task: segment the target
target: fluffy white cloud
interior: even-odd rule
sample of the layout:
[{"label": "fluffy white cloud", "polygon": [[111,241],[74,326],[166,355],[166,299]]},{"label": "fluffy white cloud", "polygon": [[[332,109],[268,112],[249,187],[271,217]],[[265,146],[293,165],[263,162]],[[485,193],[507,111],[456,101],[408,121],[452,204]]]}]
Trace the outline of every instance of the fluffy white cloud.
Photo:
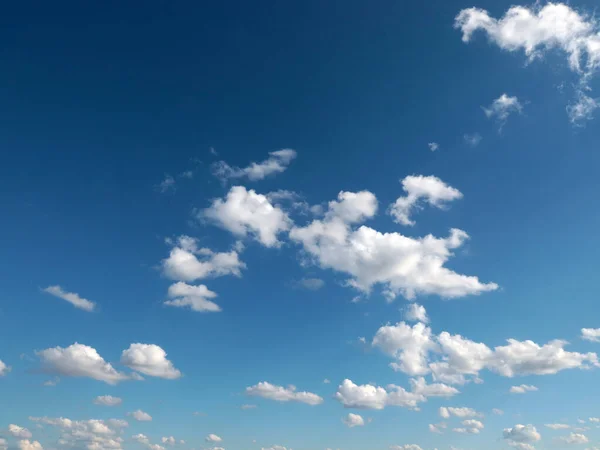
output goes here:
[{"label": "fluffy white cloud", "polygon": [[6,364],[1,360],[0,361],[0,376],[4,376],[8,374],[10,372],[11,368],[11,367]]},{"label": "fluffy white cloud", "polygon": [[137,435],[133,435],[132,438],[133,439],[138,442],[144,444],[148,445],[149,443],[149,439],[146,435],[142,434],[135,434]]},{"label": "fluffy white cloud", "polygon": [[347,378],[338,387],[335,397],[345,408],[370,409],[374,409],[378,410],[383,409],[387,406],[398,406],[416,410],[418,403],[426,400],[425,396],[417,393],[409,392],[398,386],[392,385],[388,386],[387,390],[381,387],[368,384],[366,385],[357,385]]},{"label": "fluffy white cloud", "polygon": [[512,386],[509,390],[510,393],[515,394],[524,394],[528,392],[531,392],[538,391],[537,387],[532,385],[528,385],[522,384],[523,385],[516,386]]},{"label": "fluffy white cloud", "polygon": [[582,328],[581,331],[581,339],[586,340],[592,342],[600,342],[600,328],[596,329],[588,328]]},{"label": "fluffy white cloud", "polygon": [[189,308],[193,311],[200,312],[221,312],[220,306],[210,300],[218,296],[216,293],[210,290],[204,285],[190,285],[184,282],[178,282],[169,286],[168,293],[169,300],[164,301],[164,305],[181,308]]},{"label": "fluffy white cloud", "polygon": [[230,189],[225,199],[215,199],[210,207],[200,212],[199,217],[206,219],[240,237],[244,237],[249,234],[264,245],[268,247],[276,247],[280,245],[277,235],[290,229],[292,223],[287,214],[280,208],[272,205],[267,197],[252,190],[247,190],[242,186],[235,186]]},{"label": "fluffy white cloud", "polygon": [[72,293],[64,291],[60,286],[56,285],[52,286],[46,287],[43,291],[68,302],[75,307],[86,311],[91,312],[95,310],[96,304],[89,300],[81,297],[76,293]]},{"label": "fluffy white cloud", "polygon": [[323,403],[323,398],[313,393],[307,392],[297,392],[295,386],[284,387],[271,384],[267,382],[259,382],[258,384],[246,388],[246,395],[257,396],[272,400],[283,402],[294,401],[304,403],[311,405],[317,405]]},{"label": "fluffy white cloud", "polygon": [[501,128],[512,113],[521,113],[523,108],[520,102],[516,96],[509,96],[504,93],[492,102],[490,106],[482,108],[487,117],[496,119],[500,125]]},{"label": "fluffy white cloud", "polygon": [[20,439],[29,439],[32,437],[32,433],[26,428],[13,424],[9,424],[8,429],[9,434],[13,437]]},{"label": "fluffy white cloud", "polygon": [[556,424],[545,424],[545,427],[555,430],[565,429],[569,429],[571,425],[559,423],[554,423]]},{"label": "fluffy white cloud", "polygon": [[20,450],[43,450],[43,449],[42,445],[37,441],[22,440],[18,441],[18,446]]},{"label": "fluffy white cloud", "polygon": [[522,449],[534,448],[529,445],[540,440],[541,436],[533,425],[526,425],[518,424],[511,428],[505,428],[503,432],[503,438],[508,441],[509,445]]},{"label": "fluffy white cloud", "polygon": [[293,149],[283,149],[269,153],[269,158],[259,163],[253,162],[247,167],[243,168],[229,166],[225,161],[220,161],[213,164],[213,174],[222,180],[246,178],[251,181],[256,181],[261,180],[271,175],[284,172],[292,161],[296,158],[297,154]]},{"label": "fluffy white cloud", "polygon": [[425,397],[451,397],[460,393],[456,388],[440,383],[427,384],[425,378],[421,377],[420,378],[412,379],[410,380],[411,388],[412,392],[419,395],[423,395]]},{"label": "fluffy white cloud", "polygon": [[85,448],[88,450],[121,450],[123,440],[119,435],[124,427],[128,426],[127,422],[119,419],[99,420],[95,419],[85,420],[72,420],[67,418],[29,417],[32,421],[56,427],[61,431],[61,436],[59,442],[61,446],[77,448]]},{"label": "fluffy white cloud", "polygon": [[342,422],[350,428],[358,426],[364,426],[365,423],[363,417],[357,414],[349,413],[346,417],[342,418]]},{"label": "fluffy white cloud", "polygon": [[441,422],[437,424],[429,424],[428,427],[430,432],[437,434],[443,434],[443,430],[447,428],[447,424],[445,422]]},{"label": "fluffy white cloud", "polygon": [[176,379],[181,377],[181,372],[174,367],[173,363],[166,358],[167,354],[160,346],[153,344],[134,343],[127,349],[122,352],[121,359],[121,364],[145,375],[168,379]]},{"label": "fluffy white cloud", "polygon": [[580,444],[584,444],[589,442],[589,439],[585,435],[578,433],[573,433],[573,432],[566,436],[560,437],[559,440],[567,444],[573,445]]},{"label": "fluffy white cloud", "polygon": [[222,438],[215,434],[210,434],[204,439],[208,442],[221,442],[222,440]]},{"label": "fluffy white cloud", "polygon": [[43,369],[49,372],[65,376],[78,377],[86,377],[105,382],[112,385],[130,378],[128,375],[121,373],[114,369],[112,365],[104,360],[95,349],[89,346],[77,343],[75,343],[66,348],[56,347],[36,352],[42,363]]},{"label": "fluffy white cloud", "polygon": [[472,434],[478,434],[480,430],[484,429],[484,425],[481,421],[473,419],[466,419],[461,422],[461,423],[465,428],[466,426],[467,433]]},{"label": "fluffy white cloud", "polygon": [[429,323],[429,318],[427,314],[426,310],[423,306],[416,303],[410,303],[407,307],[404,314],[405,320],[415,322]]},{"label": "fluffy white cloud", "polygon": [[438,143],[436,142],[429,142],[428,145],[429,149],[433,152],[437,151],[440,147]]},{"label": "fluffy white cloud", "polygon": [[422,204],[426,203],[431,206],[441,209],[446,208],[446,203],[455,200],[460,199],[464,196],[460,191],[448,185],[438,178],[434,176],[407,176],[401,182],[406,195],[397,199],[389,208],[389,212],[394,218],[396,222],[405,225],[414,225],[415,223],[410,217],[411,213],[416,209],[422,208]]},{"label": "fluffy white cloud", "polygon": [[168,258],[164,259],[162,262],[163,273],[168,277],[175,280],[184,281],[193,281],[206,278],[211,278],[228,275],[241,276],[241,270],[246,267],[244,263],[240,261],[238,252],[234,250],[227,252],[215,252],[207,248],[198,247],[198,243],[197,239],[186,236],[180,236],[177,240],[176,244],[171,250]]},{"label": "fluffy white cloud", "polygon": [[413,444],[405,444],[405,445],[398,446],[400,445],[393,445],[389,447],[390,449],[391,450],[422,450],[422,449],[419,445]]},{"label": "fluffy white cloud", "polygon": [[132,416],[135,420],[144,422],[147,421],[152,421],[152,416],[147,413],[143,411],[138,409],[138,410],[131,412],[128,413],[128,416]]},{"label": "fluffy white cloud", "polygon": [[476,417],[480,417],[483,415],[472,408],[464,407],[439,407],[439,415],[443,418],[449,418],[453,416],[461,418]]},{"label": "fluffy white cloud", "polygon": [[114,397],[110,395],[106,395],[104,396],[97,396],[94,400],[94,404],[98,405],[107,406],[117,406],[121,404],[122,404],[122,399],[118,397]]},{"label": "fluffy white cloud", "polygon": [[418,294],[433,294],[448,298],[453,298],[495,290],[498,286],[493,283],[485,284],[480,282],[477,277],[460,275],[443,266],[452,255],[451,250],[459,248],[469,236],[464,231],[453,229],[448,238],[436,238],[430,235],[420,238],[412,238],[396,233],[382,233],[364,225],[357,228],[353,226],[374,216],[377,210],[377,201],[374,195],[366,191],[357,193],[341,192],[338,196],[338,200],[330,202],[325,217],[321,220],[316,220],[304,227],[294,227],[290,232],[290,239],[302,244],[303,248],[316,264],[323,268],[327,268],[348,274],[350,278],[348,284],[366,293],[375,285],[383,285],[387,297],[392,298],[399,294],[412,299]]}]

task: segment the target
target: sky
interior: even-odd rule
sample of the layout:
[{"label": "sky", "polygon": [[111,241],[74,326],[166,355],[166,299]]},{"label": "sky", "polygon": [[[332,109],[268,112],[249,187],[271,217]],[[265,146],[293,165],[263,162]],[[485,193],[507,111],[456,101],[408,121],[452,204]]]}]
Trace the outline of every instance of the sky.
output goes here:
[{"label": "sky", "polygon": [[501,0],[407,2],[389,1],[221,2],[166,2],[151,0],[138,5],[124,2],[7,3],[1,17],[0,128],[3,280],[0,284],[0,450],[392,450],[599,449],[600,445],[599,369],[600,317],[597,259],[600,249],[599,169],[600,29],[593,1],[518,3]]}]

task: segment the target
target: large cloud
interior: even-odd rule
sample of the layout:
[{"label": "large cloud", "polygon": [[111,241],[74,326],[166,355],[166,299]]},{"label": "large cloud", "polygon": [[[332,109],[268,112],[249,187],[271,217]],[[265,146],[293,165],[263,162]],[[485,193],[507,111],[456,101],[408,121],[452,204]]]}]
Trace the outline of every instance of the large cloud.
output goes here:
[{"label": "large cloud", "polygon": [[199,218],[208,220],[240,237],[244,237],[249,234],[264,245],[268,247],[275,247],[281,245],[277,235],[291,228],[291,221],[286,213],[277,206],[273,206],[267,197],[252,190],[247,190],[242,186],[232,186],[225,199],[215,199],[210,206],[199,213]]},{"label": "large cloud", "polygon": [[271,175],[284,172],[297,155],[295,151],[291,149],[283,149],[276,151],[270,152],[268,159],[258,163],[253,162],[248,166],[244,168],[232,167],[224,161],[220,161],[213,164],[212,169],[214,175],[224,181],[231,179],[237,179],[246,178],[251,181],[256,181],[261,180]]},{"label": "large cloud", "polygon": [[145,375],[168,379],[176,379],[181,377],[181,372],[174,367],[173,363],[166,358],[167,354],[160,346],[153,344],[134,343],[127,349],[122,352],[121,363],[130,368]]},{"label": "large cloud", "polygon": [[95,349],[89,346],[77,343],[75,343],[66,348],[56,347],[36,352],[42,363],[43,369],[49,372],[64,376],[79,377],[86,377],[112,384],[129,379],[129,376],[116,370],[111,364],[106,362],[98,353]]},{"label": "large cloud", "polygon": [[264,398],[281,402],[287,402],[292,401],[304,403],[311,405],[317,405],[323,403],[323,398],[313,393],[307,392],[297,392],[296,387],[292,386],[285,387],[279,386],[266,382],[259,382],[258,384],[246,388],[246,395],[263,397]]},{"label": "large cloud", "polygon": [[290,238],[300,244],[319,266],[345,273],[350,276],[349,284],[364,292],[369,292],[374,285],[383,285],[387,296],[392,297],[401,294],[408,298],[412,298],[419,294],[433,294],[448,298],[453,298],[495,290],[498,286],[493,283],[485,284],[480,282],[477,277],[461,275],[443,266],[452,255],[451,250],[459,248],[469,236],[464,231],[453,229],[447,238],[439,238],[429,235],[422,238],[412,238],[396,233],[382,233],[368,226],[353,227],[365,220],[374,216],[377,210],[377,201],[374,195],[366,190],[358,193],[340,192],[337,201],[330,201],[327,213],[322,220],[316,220],[304,227],[294,227],[290,232]]}]

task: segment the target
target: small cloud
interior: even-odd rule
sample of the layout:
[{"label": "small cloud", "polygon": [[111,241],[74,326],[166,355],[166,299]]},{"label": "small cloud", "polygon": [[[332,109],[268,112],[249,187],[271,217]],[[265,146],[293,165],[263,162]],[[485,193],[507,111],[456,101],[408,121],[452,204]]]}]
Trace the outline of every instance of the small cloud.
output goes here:
[{"label": "small cloud", "polygon": [[156,190],[161,193],[166,193],[170,191],[174,191],[176,186],[175,187],[176,182],[174,178],[170,175],[166,174],[164,179],[157,185],[155,187]]},{"label": "small cloud", "polygon": [[192,170],[188,170],[179,174],[180,179],[181,178],[188,179],[192,179],[194,175],[194,173]]},{"label": "small cloud", "polygon": [[438,143],[436,142],[429,142],[428,145],[429,149],[433,152],[437,151],[440,147]]},{"label": "small cloud", "polygon": [[597,99],[591,98],[582,91],[580,91],[575,102],[567,106],[567,113],[572,124],[578,126],[583,126],[586,121],[593,119],[593,115],[595,110],[600,107],[600,101]]},{"label": "small cloud", "polygon": [[478,133],[473,133],[471,134],[464,134],[463,138],[467,145],[471,146],[472,147],[476,147],[480,144],[482,140],[482,136]]},{"label": "small cloud", "polygon": [[314,291],[318,290],[324,287],[325,283],[322,279],[316,278],[302,278],[297,284],[302,288]]},{"label": "small cloud", "polygon": [[498,98],[494,100],[490,106],[482,108],[485,114],[489,118],[495,118],[497,121],[501,130],[510,115],[514,113],[522,113],[523,106],[515,95],[511,97],[504,93]]},{"label": "small cloud", "polygon": [[251,404],[245,404],[241,405],[240,409],[244,410],[255,409],[257,408],[257,405]]},{"label": "small cloud", "polygon": [[326,378],[326,379],[323,380],[323,383],[326,384],[330,384],[331,382],[330,380]]},{"label": "small cloud", "polygon": [[89,312],[93,312],[96,306],[94,302],[81,297],[76,293],[67,292],[62,289],[58,284],[54,286],[50,286],[42,290],[43,291],[68,302],[77,308]]}]

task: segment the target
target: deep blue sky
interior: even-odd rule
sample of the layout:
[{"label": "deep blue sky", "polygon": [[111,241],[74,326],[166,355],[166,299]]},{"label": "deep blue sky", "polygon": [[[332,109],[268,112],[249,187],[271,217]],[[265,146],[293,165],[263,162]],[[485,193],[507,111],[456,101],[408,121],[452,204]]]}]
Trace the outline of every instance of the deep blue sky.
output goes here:
[{"label": "deep blue sky", "polygon": [[[267,248],[249,238],[240,257],[247,266],[241,278],[229,276],[201,281],[217,294],[222,313],[206,314],[163,306],[170,281],[161,274],[160,262],[170,254],[165,239],[189,234],[214,251],[227,251],[236,240],[228,231],[194,219],[194,212],[225,196],[233,183],[263,194],[281,189],[298,192],[312,205],[334,200],[340,191],[370,190],[379,200],[379,214],[365,224],[382,232],[398,232],[410,237],[447,236],[450,227],[465,230],[471,238],[449,261],[446,267],[501,286],[497,291],[446,301],[434,295],[416,297],[427,308],[434,334],[445,330],[494,347],[511,338],[544,344],[553,339],[569,339],[571,351],[592,352],[595,344],[579,340],[580,329],[598,327],[597,256],[600,252],[600,211],[597,206],[600,128],[594,120],[581,127],[571,125],[566,113],[577,79],[559,49],[529,64],[522,51],[506,52],[480,34],[466,45],[453,25],[456,14],[473,3],[458,1],[409,2],[355,0],[287,2],[64,2],[60,3],[18,2],[5,5],[0,18],[0,189],[3,281],[0,285],[0,360],[13,368],[0,382],[0,433],[11,448],[18,444],[7,430],[9,423],[28,427],[45,448],[58,448],[56,429],[36,429],[28,416],[68,417],[74,420],[118,418],[130,419],[123,448],[138,446],[129,436],[142,432],[157,444],[164,435],[186,440],[188,448],[203,449],[205,435],[216,432],[227,450],[280,445],[297,450],[367,450],[414,443],[424,448],[482,448],[504,444],[502,430],[520,423],[534,424],[543,436],[537,448],[560,448],[543,424],[598,416],[595,398],[600,394],[596,371],[567,370],[551,376],[510,379],[485,371],[484,384],[462,385],[460,397],[428,400],[418,413],[390,406],[381,411],[346,410],[332,397],[345,377],[359,384],[410,386],[406,375],[388,368],[389,357],[356,341],[363,335],[370,341],[381,325],[401,321],[405,298],[388,304],[378,288],[357,304],[350,302],[357,292],[343,284],[348,274],[301,263],[300,246],[284,237],[282,248]],[[63,376],[55,388],[41,385],[53,376],[42,373],[38,350],[78,343],[90,346],[120,371],[120,352],[136,342],[160,345],[184,376],[176,381],[156,378],[110,386],[94,379]],[[465,195],[445,210],[427,207],[415,214],[415,227],[395,224],[384,211],[404,193],[399,180],[409,175],[434,175]],[[219,160],[242,168],[282,148],[293,148],[298,155],[285,172],[260,181],[238,180],[225,186],[211,174],[211,164]],[[439,421],[438,406],[468,406],[486,413],[485,428],[479,435],[431,434],[426,425]],[[246,398],[243,390],[262,381],[316,393],[325,399],[319,406]],[[523,103],[523,113],[511,115],[502,129],[481,110],[504,92]],[[54,284],[97,303],[98,311],[90,314],[40,291]],[[475,5],[500,18],[513,2],[479,0]],[[177,178],[175,189],[162,193],[155,188],[165,177],[193,170],[193,179]],[[92,403],[94,396],[108,394],[124,398],[121,406],[105,409]],[[351,411],[374,421],[348,430],[340,419]],[[296,287],[301,278],[321,278],[326,285],[317,292]],[[540,391],[509,397],[508,388],[525,383],[536,385]],[[153,415],[152,423],[136,422],[125,415],[139,408]],[[480,133],[483,141],[474,148],[463,142],[464,133]],[[578,1],[571,6],[591,12],[595,3]],[[240,404],[258,404],[257,409],[240,411]],[[436,141],[441,149],[431,153],[426,144]],[[586,433],[591,443],[600,437],[593,429]],[[504,416],[491,415],[492,408],[504,409]],[[310,218],[293,216],[301,227]]]}]

